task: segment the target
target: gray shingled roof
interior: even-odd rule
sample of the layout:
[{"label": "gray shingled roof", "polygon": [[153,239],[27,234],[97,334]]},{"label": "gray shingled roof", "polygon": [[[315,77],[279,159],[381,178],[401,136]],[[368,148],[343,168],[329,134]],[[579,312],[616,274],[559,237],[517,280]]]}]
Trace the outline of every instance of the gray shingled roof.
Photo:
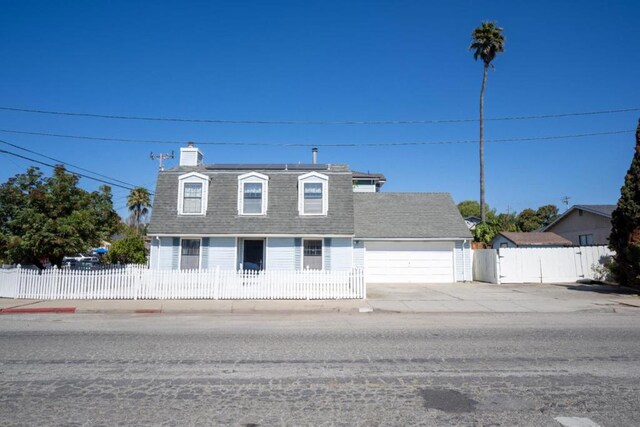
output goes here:
[{"label": "gray shingled roof", "polygon": [[552,232],[500,232],[497,234],[503,236],[517,245],[545,246],[550,245],[571,246],[573,242]]},{"label": "gray shingled roof", "polygon": [[449,193],[358,193],[354,193],[355,233],[355,238],[472,238],[471,234],[451,197]]},{"label": "gray shingled roof", "polygon": [[[160,172],[158,176],[151,218],[148,233],[152,235],[177,234],[203,235],[210,234],[250,235],[285,234],[308,235],[354,235],[352,178],[351,171],[343,165],[333,165],[320,171],[329,177],[328,216],[298,216],[298,176],[308,173],[308,169],[292,171],[284,168],[266,170],[227,168],[220,164],[215,167],[201,165],[197,167],[180,167]],[[210,177],[209,198],[206,216],[177,216],[178,178],[182,174],[195,171]],[[239,216],[237,210],[238,176],[248,172],[259,172],[269,176],[268,193],[267,216]],[[325,165],[317,165],[320,169]]]}]

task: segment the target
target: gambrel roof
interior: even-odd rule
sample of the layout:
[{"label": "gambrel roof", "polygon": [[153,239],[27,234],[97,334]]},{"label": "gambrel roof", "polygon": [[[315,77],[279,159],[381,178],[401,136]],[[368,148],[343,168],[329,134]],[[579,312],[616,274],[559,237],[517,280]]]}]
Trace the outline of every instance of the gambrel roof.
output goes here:
[{"label": "gambrel roof", "polygon": [[[179,167],[159,172],[150,224],[148,230],[149,235],[209,235],[218,234],[241,235],[345,235],[350,236],[354,233],[352,175],[350,170],[344,165],[203,165],[195,167]],[[298,177],[314,171],[329,177],[328,190],[328,214],[324,216],[302,216],[298,214]],[[257,172],[269,177],[267,215],[255,216],[246,216],[238,215],[238,177],[249,172]],[[206,215],[187,216],[179,215],[177,202],[179,189],[178,178],[193,170],[210,178]]]}]

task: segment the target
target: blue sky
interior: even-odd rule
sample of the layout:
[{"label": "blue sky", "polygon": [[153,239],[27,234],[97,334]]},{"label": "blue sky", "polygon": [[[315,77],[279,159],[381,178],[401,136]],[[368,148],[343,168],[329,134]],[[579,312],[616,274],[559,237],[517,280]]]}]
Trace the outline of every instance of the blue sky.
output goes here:
[{"label": "blue sky", "polygon": [[[242,120],[295,121],[477,119],[482,67],[467,50],[472,30],[484,20],[496,20],[506,33],[506,52],[498,57],[488,79],[485,107],[486,118],[640,108],[638,29],[640,2],[387,1],[153,2],[3,2],[0,23],[2,66],[0,70],[0,107],[139,116]],[[356,170],[384,173],[389,179],[384,191],[450,192],[456,201],[479,198],[478,144],[431,144],[407,146],[365,146],[361,144],[478,140],[478,122],[400,125],[240,125],[118,120],[0,111],[0,129],[87,136],[180,141],[318,145],[321,163],[346,163]],[[615,203],[633,152],[634,133],[555,140],[486,143],[487,203],[501,211],[517,211],[550,203],[561,206],[560,197],[571,196],[570,204]],[[158,164],[149,160],[149,152],[178,152],[180,144],[106,142],[0,132],[2,140],[153,191]],[[486,139],[521,138],[635,130],[640,111],[622,113],[534,120],[486,122]],[[201,145],[207,163],[272,162],[310,162],[310,147]],[[27,169],[30,162],[0,153],[0,182]],[[114,206],[124,215],[127,190],[114,188]],[[49,162],[34,155],[0,143],[0,148]],[[92,190],[99,184],[82,178],[81,186]],[[326,147],[322,144],[356,144],[348,147]]]}]

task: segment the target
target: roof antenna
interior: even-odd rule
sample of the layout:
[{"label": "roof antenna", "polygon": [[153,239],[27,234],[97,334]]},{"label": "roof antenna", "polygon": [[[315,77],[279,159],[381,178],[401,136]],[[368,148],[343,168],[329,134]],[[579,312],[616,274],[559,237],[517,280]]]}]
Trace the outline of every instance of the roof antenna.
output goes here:
[{"label": "roof antenna", "polygon": [[565,205],[565,210],[569,210],[568,209],[569,200],[572,198],[566,195],[561,198],[561,202]]}]

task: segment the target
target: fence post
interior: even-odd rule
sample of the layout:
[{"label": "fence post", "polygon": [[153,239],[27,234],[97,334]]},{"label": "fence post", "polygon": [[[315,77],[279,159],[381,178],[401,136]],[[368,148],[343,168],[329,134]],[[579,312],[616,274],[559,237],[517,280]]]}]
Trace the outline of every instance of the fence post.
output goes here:
[{"label": "fence post", "polygon": [[134,300],[137,300],[138,298],[139,291],[141,286],[141,278],[139,272],[137,269],[133,269],[129,271],[134,274]]},{"label": "fence post", "polygon": [[501,269],[500,260],[499,249],[495,249],[495,264],[496,280],[496,284],[501,284]]}]

